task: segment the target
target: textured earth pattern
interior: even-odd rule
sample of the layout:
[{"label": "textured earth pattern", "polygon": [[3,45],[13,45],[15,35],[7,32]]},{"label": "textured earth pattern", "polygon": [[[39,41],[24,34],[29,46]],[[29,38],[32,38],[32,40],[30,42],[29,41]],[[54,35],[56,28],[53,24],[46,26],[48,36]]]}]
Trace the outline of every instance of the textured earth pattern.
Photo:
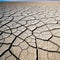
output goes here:
[{"label": "textured earth pattern", "polygon": [[35,5],[31,6],[27,6],[17,5],[15,6],[0,6],[0,60],[60,60],[60,6],[40,6],[42,5],[34,6]]}]

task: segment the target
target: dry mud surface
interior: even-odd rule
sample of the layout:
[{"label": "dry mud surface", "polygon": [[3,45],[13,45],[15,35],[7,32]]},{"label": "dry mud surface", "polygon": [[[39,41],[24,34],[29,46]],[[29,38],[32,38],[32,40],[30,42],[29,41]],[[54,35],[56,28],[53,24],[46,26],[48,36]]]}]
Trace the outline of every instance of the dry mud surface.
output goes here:
[{"label": "dry mud surface", "polygon": [[60,60],[60,7],[59,3],[53,3],[55,4],[51,3],[46,4],[44,3],[45,4],[36,3],[38,4],[34,3],[36,4],[32,3],[31,4],[29,3],[0,3],[0,60]]}]

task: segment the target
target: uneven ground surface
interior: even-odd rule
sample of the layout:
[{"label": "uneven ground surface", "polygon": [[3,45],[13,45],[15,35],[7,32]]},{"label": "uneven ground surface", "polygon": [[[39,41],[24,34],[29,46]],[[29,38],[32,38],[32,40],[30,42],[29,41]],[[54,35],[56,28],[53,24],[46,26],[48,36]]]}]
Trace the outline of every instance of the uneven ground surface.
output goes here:
[{"label": "uneven ground surface", "polygon": [[32,4],[31,6],[25,5],[21,4],[23,5],[19,5],[19,4],[17,5],[12,5],[0,6],[0,60],[60,60],[60,5],[55,5],[57,6],[53,5],[52,6],[50,5],[38,5],[37,3],[37,6],[35,6]]}]

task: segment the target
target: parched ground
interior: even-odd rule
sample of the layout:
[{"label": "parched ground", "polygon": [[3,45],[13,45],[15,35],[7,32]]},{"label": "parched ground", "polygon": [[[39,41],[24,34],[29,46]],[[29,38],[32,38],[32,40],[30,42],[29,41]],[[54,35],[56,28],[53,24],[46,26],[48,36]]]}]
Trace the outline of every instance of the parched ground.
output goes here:
[{"label": "parched ground", "polygon": [[31,3],[26,4],[28,3],[14,3],[16,4],[12,3],[14,4],[10,3],[12,4],[8,3],[4,4],[5,3],[1,3],[0,6],[0,60],[60,60],[60,5],[58,3],[56,4],[57,3],[53,4],[54,3],[48,4],[50,3],[46,4],[43,4],[37,3],[38,4],[34,3],[36,4],[33,3],[29,4]]}]

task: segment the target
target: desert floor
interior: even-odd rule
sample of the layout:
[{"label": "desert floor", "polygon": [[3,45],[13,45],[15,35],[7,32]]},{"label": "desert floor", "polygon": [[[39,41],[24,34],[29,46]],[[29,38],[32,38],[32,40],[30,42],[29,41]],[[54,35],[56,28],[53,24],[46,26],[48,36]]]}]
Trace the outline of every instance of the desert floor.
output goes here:
[{"label": "desert floor", "polygon": [[0,3],[0,60],[60,60],[60,2],[32,2],[34,3],[30,2],[17,2],[13,3],[12,2],[8,3]]}]

